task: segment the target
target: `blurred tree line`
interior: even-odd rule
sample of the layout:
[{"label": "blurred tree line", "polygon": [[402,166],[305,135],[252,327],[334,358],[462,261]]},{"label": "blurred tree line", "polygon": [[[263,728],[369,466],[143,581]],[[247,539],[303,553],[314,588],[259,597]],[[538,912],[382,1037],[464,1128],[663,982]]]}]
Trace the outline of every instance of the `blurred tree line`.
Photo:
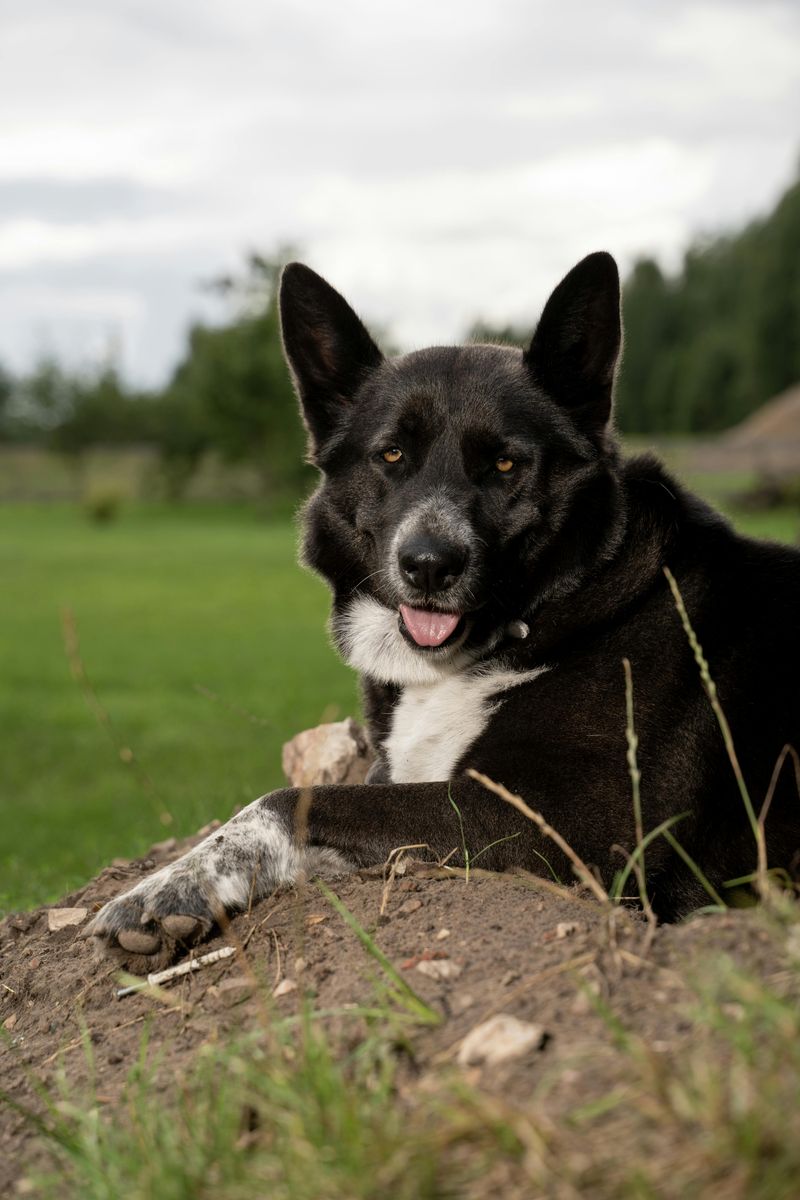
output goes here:
[{"label": "blurred tree line", "polygon": [[[800,181],[785,193],[770,216],[749,224],[739,235],[709,238],[693,245],[686,253],[679,273],[667,276],[652,258],[637,261],[623,288],[625,348],[617,390],[617,421],[623,432],[679,434],[715,432],[735,424],[760,405],[800,379]],[[502,340],[524,345],[532,332],[511,327],[493,328],[479,322],[470,333],[479,340]]]},{"label": "blurred tree line", "polygon": [[282,262],[251,254],[242,277],[216,279],[210,286],[229,300],[234,315],[226,325],[214,326],[199,323],[190,328],[184,355],[163,390],[139,393],[126,385],[112,362],[91,373],[67,372],[53,359],[43,359],[27,377],[15,379],[0,370],[0,442],[39,444],[77,458],[92,447],[153,446],[158,452],[164,490],[170,498],[179,499],[205,455],[213,451],[229,462],[246,462],[257,470],[265,496],[298,491],[307,469],[303,464],[305,437],[282,354],[277,306],[277,284]]},{"label": "blurred tree line", "polygon": [[[16,379],[0,368],[0,443],[40,443],[77,459],[93,446],[149,445],[157,449],[164,489],[171,498],[180,498],[205,455],[212,451],[231,462],[245,462],[256,468],[266,495],[296,491],[303,487],[305,439],[281,350],[276,294],[282,256],[272,259],[251,255],[241,276],[216,280],[212,286],[230,302],[231,319],[219,327],[200,323],[191,327],[182,359],[163,390],[146,393],[130,389],[112,361],[91,374],[68,372],[51,359],[42,360],[28,376]],[[626,433],[709,433],[732,425],[784,388],[800,380],[800,183],[794,184],[766,218],[753,222],[737,235],[703,240],[687,250],[679,273],[667,276],[652,258],[637,261],[624,287],[625,355],[618,386],[618,422]],[[472,338],[526,343],[531,331],[478,324],[469,332]]]}]

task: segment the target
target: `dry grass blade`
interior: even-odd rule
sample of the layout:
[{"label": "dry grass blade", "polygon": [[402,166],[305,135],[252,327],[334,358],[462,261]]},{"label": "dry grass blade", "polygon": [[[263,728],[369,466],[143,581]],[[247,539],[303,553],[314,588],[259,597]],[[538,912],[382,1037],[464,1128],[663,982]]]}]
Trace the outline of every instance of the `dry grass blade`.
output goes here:
[{"label": "dry grass blade", "polygon": [[426,849],[432,852],[431,847],[426,843],[417,843],[396,847],[390,852],[383,866],[385,878],[378,915],[383,916],[386,910],[394,881],[401,867],[405,861],[403,856],[408,851],[419,849]]},{"label": "dry grass blade", "polygon": [[657,921],[647,891],[644,852],[644,834],[642,817],[640,784],[641,776],[637,758],[638,738],[635,731],[632,670],[630,660],[624,657],[623,662],[626,693],[626,723],[627,759],[631,783],[635,825],[636,846],[640,848],[640,856],[633,866],[638,886],[640,900],[648,923],[648,946],[655,932]]},{"label": "dry grass blade", "polygon": [[118,759],[132,770],[140,786],[157,807],[159,820],[165,826],[172,824],[173,819],[150,776],[140,765],[132,749],[118,738],[110,715],[102,703],[89,677],[81,654],[78,628],[74,613],[69,607],[62,607],[61,612],[61,625],[65,653],[72,677],[82,692],[86,703],[114,750]]},{"label": "dry grass blade", "polygon": [[791,757],[794,768],[797,790],[800,795],[800,757],[794,747],[790,744],[785,744],[775,764],[766,795],[757,821],[763,833],[767,816],[769,812],[780,775],[787,757]]},{"label": "dry grass blade", "polygon": [[721,732],[726,750],[753,833],[756,844],[758,864],[757,873],[757,889],[763,899],[768,895],[769,886],[765,837],[763,827],[757,818],[741,768],[728,722],[718,697],[717,689],[701,646],[693,628],[678,585],[670,569],[664,566],[663,570],[673,596],[674,602],[698,667],[703,685],[712,707]]},{"label": "dry grass blade", "polygon": [[605,904],[609,902],[609,895],[583,860],[558,832],[549,825],[541,814],[532,809],[518,796],[480,772],[469,767],[467,774],[483,786],[514,807],[535,824],[541,832],[558,846],[570,861],[577,875],[593,893],[600,903]]}]

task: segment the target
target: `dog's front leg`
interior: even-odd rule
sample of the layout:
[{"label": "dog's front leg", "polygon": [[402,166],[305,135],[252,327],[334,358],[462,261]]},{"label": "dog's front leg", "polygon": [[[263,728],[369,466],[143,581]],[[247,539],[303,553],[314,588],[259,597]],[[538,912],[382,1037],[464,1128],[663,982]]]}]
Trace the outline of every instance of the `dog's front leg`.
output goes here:
[{"label": "dog's front leg", "polygon": [[110,901],[99,911],[85,931],[98,948],[123,960],[134,970],[144,973],[160,969],[173,958],[179,945],[189,945],[205,935],[225,914],[237,912],[281,885],[294,882],[300,874],[337,876],[350,871],[353,865],[334,849],[301,844],[295,837],[294,818],[299,792],[288,790],[267,795],[252,803],[184,856],[147,877],[128,892]]},{"label": "dog's front leg", "polygon": [[524,862],[533,830],[520,814],[466,779],[456,783],[324,786],[313,789],[310,807],[301,802],[302,793],[295,789],[280,790],[258,799],[178,861],[153,873],[130,891],[104,905],[85,932],[104,950],[123,958],[136,971],[154,971],[172,959],[179,944],[190,944],[208,932],[223,915],[245,909],[248,903],[303,875],[342,875],[360,866],[382,863],[397,847],[424,844],[430,858],[452,855],[450,862],[464,863],[464,837],[472,854],[494,843],[481,864],[496,870]]}]

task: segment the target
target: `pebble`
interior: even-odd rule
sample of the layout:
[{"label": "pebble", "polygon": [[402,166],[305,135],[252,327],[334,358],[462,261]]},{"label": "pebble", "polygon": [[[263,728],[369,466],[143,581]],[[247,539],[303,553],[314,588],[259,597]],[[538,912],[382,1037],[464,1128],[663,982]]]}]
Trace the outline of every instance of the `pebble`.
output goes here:
[{"label": "pebble", "polygon": [[273,997],[277,998],[288,994],[297,989],[297,983],[289,978],[285,978],[277,984],[272,993]]},{"label": "pebble", "polygon": [[47,911],[48,928],[51,933],[58,931],[66,927],[81,924],[88,914],[88,909],[84,907],[76,908],[54,908]]},{"label": "pebble", "polygon": [[574,935],[578,930],[578,924],[575,922],[561,922],[556,925],[556,939],[562,939]]},{"label": "pebble", "polygon": [[433,959],[420,961],[415,968],[418,972],[432,979],[439,981],[448,981],[458,978],[463,971],[463,967],[449,959]]},{"label": "pebble", "polygon": [[522,1056],[531,1050],[541,1048],[545,1038],[544,1027],[517,1018],[509,1014],[498,1014],[473,1028],[464,1038],[458,1054],[458,1061],[463,1067],[482,1064],[496,1065]]},{"label": "pebble", "polygon": [[397,910],[397,913],[405,915],[413,913],[422,908],[422,901],[417,898],[411,898],[403,903]]}]

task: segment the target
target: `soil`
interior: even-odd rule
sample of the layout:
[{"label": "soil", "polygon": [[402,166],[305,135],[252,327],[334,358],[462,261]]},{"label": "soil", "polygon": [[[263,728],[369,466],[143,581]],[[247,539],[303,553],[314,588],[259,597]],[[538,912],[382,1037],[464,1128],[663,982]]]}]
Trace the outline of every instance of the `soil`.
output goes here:
[{"label": "soil", "polygon": [[[470,1080],[509,1103],[523,1102],[548,1079],[548,1113],[554,1118],[581,1102],[608,1094],[627,1067],[591,994],[602,997],[618,1019],[660,1054],[678,1053],[692,1033],[689,980],[721,951],[765,977],[775,970],[780,957],[757,913],[742,911],[696,918],[681,926],[659,928],[648,946],[645,921],[635,913],[618,912],[611,930],[606,912],[578,887],[559,894],[534,876],[494,876],[474,870],[469,879],[427,865],[410,863],[388,888],[380,869],[339,880],[335,891],[421,996],[446,1017],[441,1026],[414,1031],[414,1079],[447,1069],[466,1070]],[[372,998],[376,969],[351,930],[313,884],[265,898],[194,952],[198,955],[229,944],[238,948],[236,955],[165,985],[181,1004],[171,1009],[142,993],[116,998],[118,967],[97,959],[75,925],[49,932],[48,907],[0,921],[0,1024],[7,1035],[0,1047],[1,1087],[23,1106],[39,1107],[30,1077],[51,1084],[62,1062],[71,1083],[79,1087],[88,1077],[80,1025],[84,1021],[94,1047],[97,1095],[112,1115],[140,1046],[144,1020],[153,1017],[149,1045],[162,1056],[155,1084],[167,1090],[190,1069],[200,1044],[263,1018],[264,990],[252,990],[253,970],[279,989],[272,1003],[278,1015],[289,1015],[311,991],[317,1009],[328,1010]],[[545,1027],[544,1045],[497,1067],[456,1067],[457,1053],[463,1036],[488,1017],[501,1011]],[[116,862],[53,908],[84,907],[89,913],[198,841],[198,837],[153,847],[147,859]],[[28,1172],[46,1160],[33,1125],[4,1105],[0,1110],[0,1195],[10,1195]],[[451,964],[442,979],[430,977],[430,962]]]}]

